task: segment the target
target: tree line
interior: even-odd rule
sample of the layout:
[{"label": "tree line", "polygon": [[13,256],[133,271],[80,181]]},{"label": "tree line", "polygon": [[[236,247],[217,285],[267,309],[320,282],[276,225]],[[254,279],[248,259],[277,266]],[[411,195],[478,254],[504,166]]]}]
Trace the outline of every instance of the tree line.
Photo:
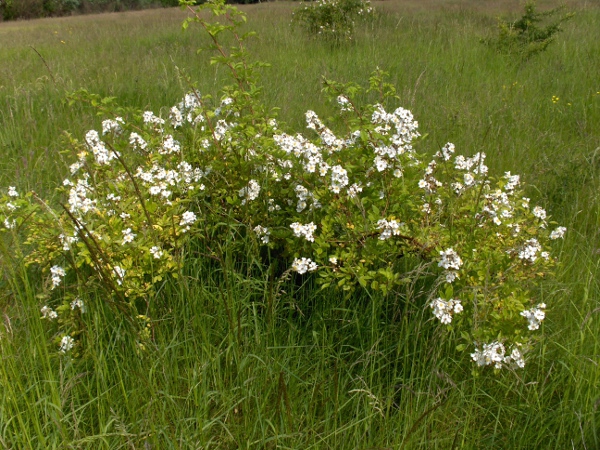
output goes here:
[{"label": "tree line", "polygon": [[[113,12],[162,7],[171,7],[178,6],[180,0],[0,0],[0,21],[5,20],[29,19],[47,17],[56,17],[70,15],[104,12]],[[241,3],[246,4],[259,2],[259,0],[229,0],[228,3]],[[197,4],[203,3],[205,0],[198,0]]]}]

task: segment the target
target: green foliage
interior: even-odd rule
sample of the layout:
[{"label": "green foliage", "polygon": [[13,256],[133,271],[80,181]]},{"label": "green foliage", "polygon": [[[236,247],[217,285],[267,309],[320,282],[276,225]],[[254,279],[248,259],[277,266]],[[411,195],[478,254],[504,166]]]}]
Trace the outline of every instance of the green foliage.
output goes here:
[{"label": "green foliage", "polygon": [[[551,239],[561,238],[565,228],[550,230],[545,211],[521,196],[519,177],[508,173],[501,177],[490,177],[482,152],[470,158],[454,154],[454,144],[447,143],[428,164],[414,147],[422,140],[411,112],[395,105],[391,113],[383,106],[397,101],[395,88],[386,81],[387,74],[377,68],[366,87],[324,80],[324,91],[338,106],[340,129],[334,133],[312,110],[305,113],[309,135],[288,134],[262,102],[257,71],[265,64],[250,62],[246,49],[247,36],[237,32],[247,17],[236,8],[217,1],[200,6],[225,21],[209,21],[188,5],[192,14],[183,27],[197,21],[210,37],[215,55],[210,61],[229,70],[233,83],[223,87],[217,99],[193,89],[163,118],[152,113],[113,107],[113,100],[81,92],[70,99],[73,104],[88,102],[109,118],[102,121],[102,131],[89,130],[83,142],[70,138],[72,153],[77,156],[68,179],[57,189],[58,209],[32,192],[22,197],[11,187],[0,205],[4,226],[17,243],[22,233],[26,247],[25,263],[39,267],[46,278],[44,298],[57,312],[64,311],[84,292],[103,290],[105,300],[133,323],[154,301],[165,280],[178,278],[186,266],[192,244],[203,256],[227,267],[230,258],[245,266],[249,259],[271,275],[278,286],[291,276],[308,278],[313,271],[321,288],[401,295],[407,285],[422,284],[421,305],[432,309],[435,317],[462,336],[462,349],[475,347],[472,357],[480,365],[524,365],[522,353],[544,317],[545,306],[536,301],[537,281],[552,275]],[[60,314],[63,349],[80,331]],[[226,35],[234,40],[230,49],[222,43]]]},{"label": "green foliage", "polygon": [[[231,259],[225,271],[191,244],[182,276],[160,288],[146,315],[152,319],[148,342],[124,331],[123,316],[108,306],[103,291],[86,291],[81,297],[88,310],[70,310],[84,331],[76,337],[78,356],[57,354],[58,322],[40,318],[40,272],[29,270],[29,283],[22,282],[24,270],[12,263],[17,249],[10,245],[1,256],[0,397],[2,448],[157,448],[405,448],[540,448],[600,448],[598,401],[600,375],[594,355],[600,354],[598,223],[600,97],[596,74],[600,72],[598,54],[600,9],[590,6],[576,15],[572,28],[546,56],[526,65],[505,64],[503,56],[471,42],[494,21],[485,10],[498,8],[496,2],[476,2],[456,10],[441,0],[429,2],[380,2],[382,13],[377,25],[354,45],[332,52],[318,43],[309,43],[287,28],[294,3],[282,2],[248,10],[248,29],[260,31],[260,40],[250,42],[253,54],[274,65],[260,74],[267,104],[282,106],[277,115],[282,129],[304,131],[302,111],[311,106],[336,133],[343,129],[317,83],[322,72],[337,80],[367,80],[375,63],[389,71],[401,105],[412,110],[427,138],[414,147],[431,155],[449,139],[463,152],[486,151],[491,174],[515,169],[527,182],[527,196],[544,205],[570,229],[567,240],[558,242],[561,264],[555,268],[559,279],[541,283],[540,299],[550,306],[543,327],[543,342],[530,349],[525,370],[493,372],[489,369],[472,378],[468,353],[456,353],[456,334],[447,331],[422,304],[424,283],[407,284],[398,296],[357,289],[353,292],[315,289],[315,276],[303,276],[281,286],[285,293],[271,298],[270,278]],[[177,81],[174,64],[192,74],[201,93],[215,93],[225,75],[223,68],[207,66],[205,57],[193,58],[200,36],[181,32],[178,10],[145,12],[142,28],[135,14],[25,22],[3,28],[1,78],[0,138],[2,191],[15,182],[20,193],[34,188],[43,199],[61,200],[51,192],[69,172],[62,158],[76,160],[60,136],[65,128],[82,141],[88,129],[100,129],[100,120],[85,103],[63,104],[62,84],[55,86],[31,44],[42,53],[58,82],[119,98],[117,103],[152,110],[166,118],[170,106],[191,88]],[[232,301],[236,332],[231,333],[223,298]],[[142,339],[145,319],[134,319]]]},{"label": "green foliage", "polygon": [[492,38],[484,39],[483,42],[506,54],[517,54],[527,58],[544,51],[562,29],[560,25],[574,17],[573,13],[562,14],[566,7],[565,5],[543,12],[537,12],[534,1],[530,1],[525,4],[523,16],[515,21],[498,20],[498,36]]},{"label": "green foliage", "polygon": [[164,7],[169,7],[178,6],[178,0],[0,0],[0,17],[4,20],[29,19],[41,17],[49,17],[62,16],[74,13],[108,11],[120,11],[153,7],[160,5]]},{"label": "green foliage", "polygon": [[353,39],[356,20],[364,20],[373,16],[374,12],[369,0],[316,0],[318,1],[302,4],[294,11],[292,23],[298,25],[311,35],[316,38],[337,42],[345,41]]}]

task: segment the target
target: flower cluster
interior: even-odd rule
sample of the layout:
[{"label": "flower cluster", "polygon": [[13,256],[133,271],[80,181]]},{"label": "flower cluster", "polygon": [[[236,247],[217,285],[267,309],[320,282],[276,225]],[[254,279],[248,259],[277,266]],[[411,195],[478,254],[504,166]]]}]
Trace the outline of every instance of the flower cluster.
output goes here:
[{"label": "flower cluster", "polygon": [[394,219],[389,221],[385,219],[380,219],[377,223],[377,229],[382,230],[378,240],[386,240],[392,236],[396,236],[400,234],[400,228],[403,224],[398,222]]},{"label": "flower cluster", "polygon": [[51,275],[52,289],[53,289],[59,286],[62,280],[66,275],[66,271],[61,267],[56,265],[50,268]]},{"label": "flower cluster", "polygon": [[536,307],[529,310],[521,311],[520,315],[524,317],[528,320],[528,330],[536,330],[540,328],[540,323],[544,320],[545,316],[544,310],[547,306],[543,303],[539,303]]},{"label": "flower cluster", "polygon": [[253,230],[260,239],[262,244],[268,244],[269,242],[269,237],[271,233],[270,233],[269,229],[260,225],[257,225]]},{"label": "flower cluster", "polygon": [[239,195],[242,199],[242,205],[243,205],[250,201],[257,199],[259,195],[261,188],[256,180],[250,180],[248,185],[239,190]]},{"label": "flower cluster", "polygon": [[477,349],[471,355],[472,360],[479,366],[493,365],[497,369],[503,368],[503,364],[508,365],[514,364],[516,367],[522,368],[526,365],[522,353],[518,348],[514,347],[508,355],[506,353],[505,345],[497,341],[493,342],[488,344],[484,344],[482,349]]},{"label": "flower cluster", "polygon": [[295,222],[290,225],[295,237],[303,237],[310,242],[314,242],[314,238],[313,233],[316,231],[317,227],[312,221],[308,224],[304,225],[297,222]]},{"label": "flower cluster", "polygon": [[537,260],[538,254],[541,250],[541,246],[536,238],[531,238],[524,243],[522,247],[518,253],[518,257],[522,260],[533,263]]},{"label": "flower cluster", "polygon": [[449,248],[444,251],[440,251],[440,259],[437,265],[445,269],[445,275],[447,283],[451,283],[458,277],[458,273],[463,263],[462,259],[459,256],[452,248]]},{"label": "flower cluster", "polygon": [[453,299],[447,300],[440,298],[436,298],[428,305],[432,308],[434,316],[439,319],[442,324],[450,324],[452,320],[452,316],[463,311],[463,307],[460,300]]},{"label": "flower cluster", "polygon": [[69,352],[74,346],[75,345],[75,341],[71,336],[67,335],[61,339],[60,347],[59,351],[64,354],[65,353]]},{"label": "flower cluster", "polygon": [[56,311],[46,305],[41,308],[42,318],[52,320],[58,318],[58,315]]},{"label": "flower cluster", "polygon": [[312,272],[316,271],[318,267],[316,263],[309,258],[301,257],[303,258],[296,258],[293,263],[291,268],[295,272],[300,274],[304,274],[308,272]]}]

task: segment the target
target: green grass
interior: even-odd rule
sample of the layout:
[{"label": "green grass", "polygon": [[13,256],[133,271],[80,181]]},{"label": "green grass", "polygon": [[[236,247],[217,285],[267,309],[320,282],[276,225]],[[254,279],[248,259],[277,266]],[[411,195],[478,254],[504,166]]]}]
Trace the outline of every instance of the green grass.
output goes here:
[{"label": "green grass", "polygon": [[[450,140],[464,153],[487,152],[491,171],[520,173],[531,187],[529,195],[569,230],[561,252],[557,280],[540,287],[549,309],[542,336],[523,370],[473,374],[469,355],[455,351],[456,340],[430,320],[432,314],[417,302],[419,287],[388,299],[360,293],[351,298],[308,285],[289,284],[281,297],[272,297],[266,272],[251,275],[230,262],[223,268],[198,259],[189,265],[179,283],[164,285],[160,304],[152,305],[152,343],[141,353],[124,323],[102,301],[102,292],[88,292],[83,339],[88,349],[84,359],[60,358],[46,322],[40,321],[36,274],[23,270],[13,248],[2,248],[0,351],[0,448],[142,448],[316,448],[380,449],[395,448],[600,448],[599,198],[600,177],[600,7],[592,2],[571,3],[577,14],[546,52],[525,63],[498,54],[477,41],[492,30],[498,13],[517,14],[516,2],[496,2],[489,10],[479,2],[382,2],[375,6],[385,12],[370,28],[359,30],[355,44],[335,49],[288,27],[293,3],[273,3],[248,7],[248,28],[260,32],[249,48],[256,59],[271,63],[263,78],[265,100],[292,129],[301,129],[307,108],[326,117],[334,112],[321,92],[321,75],[343,81],[365,82],[376,65],[389,72],[403,106],[412,110],[427,138],[419,149],[430,154]],[[201,92],[216,92],[226,73],[208,64],[208,53],[195,54],[208,40],[195,28],[181,32],[182,10],[149,11],[0,24],[0,185],[47,194],[68,173],[62,133],[65,129],[78,138],[101,123],[92,107],[64,103],[65,93],[82,87],[104,96],[115,96],[121,105],[157,110],[175,104],[189,88],[177,74],[182,70],[196,81]]]}]

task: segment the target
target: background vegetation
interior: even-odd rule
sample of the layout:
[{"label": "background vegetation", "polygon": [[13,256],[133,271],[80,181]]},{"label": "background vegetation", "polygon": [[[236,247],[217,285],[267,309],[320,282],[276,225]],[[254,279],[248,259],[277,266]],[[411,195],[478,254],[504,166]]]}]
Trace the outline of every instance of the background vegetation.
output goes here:
[{"label": "background vegetation", "polygon": [[[333,112],[321,93],[320,75],[343,81],[365,81],[376,65],[390,72],[403,106],[412,110],[428,137],[420,150],[433,153],[449,140],[465,153],[486,152],[492,171],[520,173],[531,188],[530,196],[568,229],[556,283],[541,286],[549,308],[543,338],[523,370],[496,374],[491,370],[473,374],[468,355],[457,352],[448,335],[430,320],[432,312],[403,298],[391,298],[392,315],[372,314],[383,299],[358,295],[350,301],[329,291],[317,292],[311,284],[289,284],[274,317],[263,317],[259,311],[269,300],[264,278],[246,276],[237,269],[228,273],[198,260],[177,284],[164,286],[161,321],[152,324],[152,346],[142,354],[95,292],[84,301],[96,310],[85,316],[90,357],[76,361],[61,357],[49,341],[36,296],[37,276],[14,264],[15,249],[4,248],[1,256],[0,397],[0,445],[7,448],[569,448],[600,447],[600,337],[598,272],[600,143],[600,9],[597,2],[571,2],[576,14],[547,51],[525,62],[502,55],[477,41],[491,33],[501,12],[514,19],[522,8],[517,2],[449,2],[430,1],[373,4],[382,14],[370,27],[356,30],[355,44],[333,49],[289,27],[293,3],[248,6],[249,28],[260,32],[249,48],[256,58],[271,63],[263,78],[267,103],[280,108],[280,119],[300,131],[308,108],[325,118]],[[174,9],[8,23],[0,25],[0,185],[47,194],[69,172],[63,157],[62,129],[79,138],[101,122],[92,107],[65,104],[65,92],[84,87],[103,96],[115,96],[120,104],[155,110],[175,104],[188,89],[179,76],[182,70],[196,80],[201,92],[212,93],[221,85],[222,70],[208,64],[208,55],[195,53],[208,39],[196,30],[180,31],[184,12]],[[235,302],[239,327],[231,334],[222,298]]]},{"label": "background vegetation", "polygon": [[[178,6],[179,0],[0,0],[0,21],[5,20],[29,19],[47,17],[56,17],[70,15],[95,13],[104,12],[115,12],[163,7],[171,7]],[[239,3],[246,4],[259,3],[259,0],[231,0],[230,3]],[[196,4],[204,3],[204,0],[197,0]]]}]

